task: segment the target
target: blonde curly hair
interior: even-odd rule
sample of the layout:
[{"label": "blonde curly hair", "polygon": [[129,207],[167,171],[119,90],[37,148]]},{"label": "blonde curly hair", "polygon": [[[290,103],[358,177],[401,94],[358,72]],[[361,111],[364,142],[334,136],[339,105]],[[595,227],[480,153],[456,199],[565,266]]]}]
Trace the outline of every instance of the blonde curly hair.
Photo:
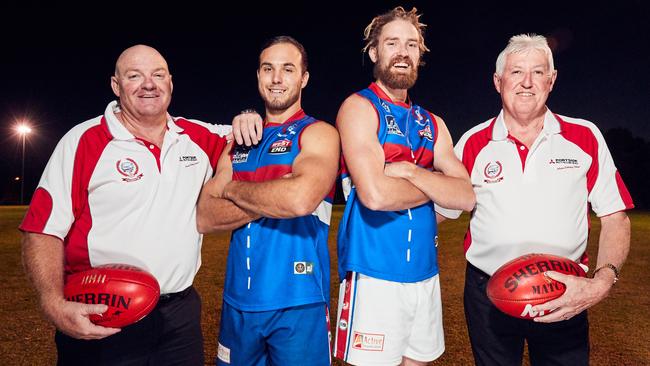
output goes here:
[{"label": "blonde curly hair", "polygon": [[426,26],[426,24],[420,22],[419,19],[422,14],[417,14],[417,8],[413,7],[410,11],[406,11],[402,6],[399,6],[383,14],[376,16],[364,30],[364,37],[365,45],[362,50],[366,53],[371,47],[376,47],[379,41],[379,37],[384,26],[393,21],[399,19],[407,21],[414,25],[418,31],[419,39],[419,49],[422,54],[430,50],[424,43],[424,33]]}]

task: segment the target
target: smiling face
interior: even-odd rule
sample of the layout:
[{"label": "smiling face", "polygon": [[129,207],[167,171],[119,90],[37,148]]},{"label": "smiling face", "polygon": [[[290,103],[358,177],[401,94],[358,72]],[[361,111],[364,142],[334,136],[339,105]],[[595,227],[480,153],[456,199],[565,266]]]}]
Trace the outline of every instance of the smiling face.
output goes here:
[{"label": "smiling face", "polygon": [[259,67],[257,72],[258,82],[258,88],[260,95],[264,101],[267,110],[275,114],[281,113],[286,110],[296,105],[300,107],[301,94],[301,90],[306,86],[309,76],[308,72],[302,70],[302,57],[300,51],[293,45],[289,43],[277,43],[263,50],[259,59]]},{"label": "smiling face", "polygon": [[522,118],[526,119],[541,116],[545,111],[547,98],[553,87],[557,74],[555,70],[550,70],[547,56],[543,51],[536,49],[521,51],[507,55],[504,70],[501,76],[494,74],[494,86],[501,95],[504,111],[517,119]]},{"label": "smiling face", "polygon": [[148,46],[138,45],[125,50],[117,60],[115,74],[111,79],[111,88],[120,101],[120,107],[122,112],[139,121],[158,119],[166,120],[167,109],[170,103],[173,86],[166,61],[156,50]]},{"label": "smiling face", "polygon": [[418,66],[420,62],[420,56],[419,33],[415,26],[409,22],[404,20],[398,19],[388,23],[383,27],[376,47],[369,48],[369,55],[371,59],[375,64],[374,69],[374,74],[375,78],[391,89],[409,89],[415,84],[418,74]]}]

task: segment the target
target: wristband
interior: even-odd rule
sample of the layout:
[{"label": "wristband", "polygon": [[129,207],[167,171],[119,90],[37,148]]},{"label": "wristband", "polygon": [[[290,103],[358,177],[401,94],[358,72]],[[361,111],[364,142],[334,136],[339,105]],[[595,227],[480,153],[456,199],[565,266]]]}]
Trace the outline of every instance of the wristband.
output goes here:
[{"label": "wristband", "polygon": [[617,267],[610,263],[606,263],[606,264],[600,267],[593,271],[592,278],[595,277],[596,273],[601,270],[605,268],[611,269],[614,272],[615,276],[614,280],[614,284],[618,281],[619,275],[619,271]]}]

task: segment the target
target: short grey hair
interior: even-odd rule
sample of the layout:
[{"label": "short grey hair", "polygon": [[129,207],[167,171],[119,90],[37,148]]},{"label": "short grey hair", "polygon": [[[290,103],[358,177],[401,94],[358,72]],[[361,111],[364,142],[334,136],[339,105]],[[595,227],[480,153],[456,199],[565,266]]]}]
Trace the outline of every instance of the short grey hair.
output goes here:
[{"label": "short grey hair", "polygon": [[537,34],[521,34],[511,37],[505,49],[498,55],[495,72],[499,77],[503,75],[506,59],[509,54],[527,51],[535,49],[544,52],[548,58],[548,64],[551,72],[555,71],[552,52],[545,37]]}]

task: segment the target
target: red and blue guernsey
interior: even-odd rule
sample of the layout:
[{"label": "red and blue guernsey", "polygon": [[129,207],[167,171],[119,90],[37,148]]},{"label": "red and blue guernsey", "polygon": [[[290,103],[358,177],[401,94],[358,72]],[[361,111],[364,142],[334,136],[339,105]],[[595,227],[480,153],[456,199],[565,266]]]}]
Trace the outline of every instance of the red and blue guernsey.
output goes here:
[{"label": "red and blue guernsey", "polygon": [[[413,208],[399,211],[374,211],[365,207],[359,199],[343,162],[341,175],[344,192],[347,202],[338,233],[338,241],[339,279],[344,279],[347,271],[354,271],[376,278],[398,282],[418,282],[438,274],[437,254],[437,229],[434,205],[431,201]],[[433,151],[437,133],[437,124],[433,115],[419,106],[393,101],[373,82],[368,88],[356,93],[374,105],[379,120],[378,131],[378,139],[383,148],[386,163],[402,161],[410,161],[425,169],[433,170]]]},{"label": "red and blue guernsey", "polygon": [[[229,251],[224,292],[224,300],[236,309],[243,311],[266,311],[321,302],[329,304],[330,263],[327,243],[334,189],[332,189],[311,215],[287,219],[280,219],[263,217],[233,231]],[[236,146],[231,153],[233,180],[259,182],[281,178],[292,171],[292,165],[301,150],[300,141],[301,133],[310,125],[318,121],[301,110],[285,122],[278,125],[267,124],[264,129],[262,141],[255,147]]]}]

